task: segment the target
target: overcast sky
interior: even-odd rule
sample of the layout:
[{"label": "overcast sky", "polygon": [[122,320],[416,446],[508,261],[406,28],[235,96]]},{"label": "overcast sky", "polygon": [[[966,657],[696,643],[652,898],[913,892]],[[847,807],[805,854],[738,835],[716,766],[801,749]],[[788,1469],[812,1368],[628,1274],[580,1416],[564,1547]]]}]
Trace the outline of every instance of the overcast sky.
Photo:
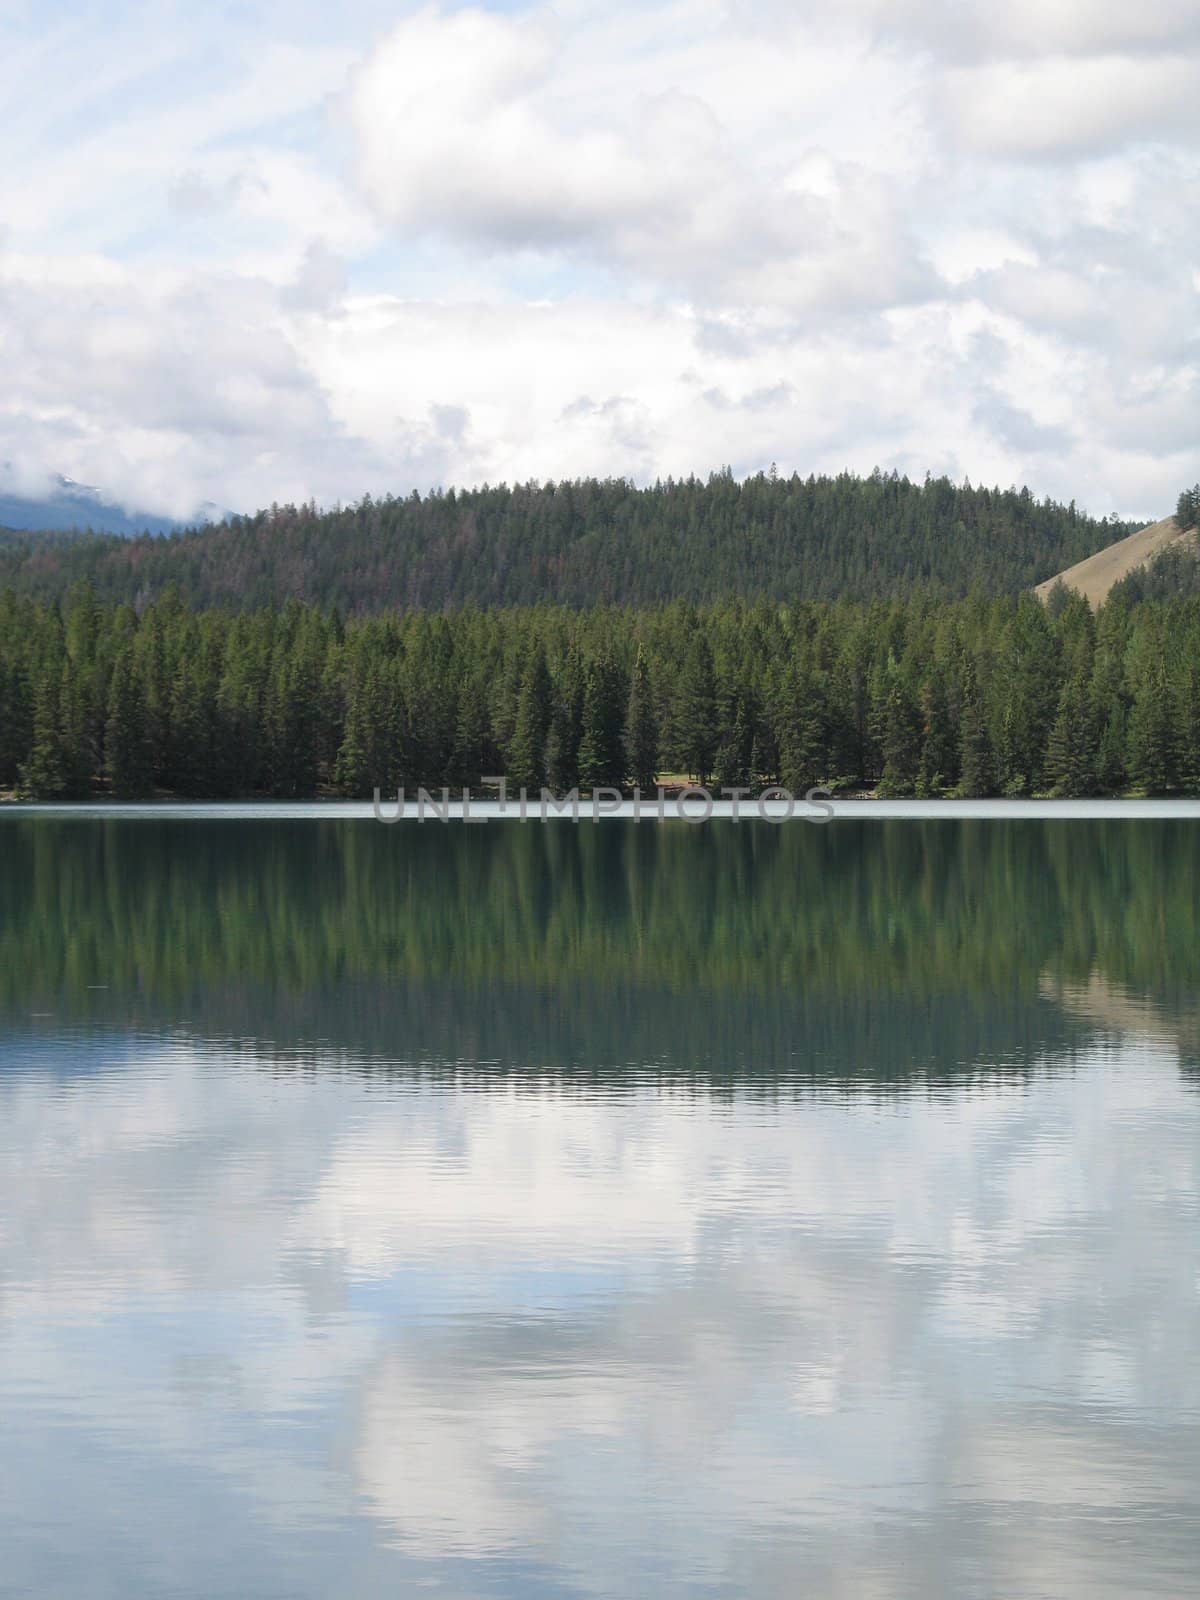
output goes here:
[{"label": "overcast sky", "polygon": [[595,474],[630,476],[881,466],[1032,487],[1105,513],[1160,517],[1200,472],[1200,6],[1196,0],[570,0],[550,8],[260,0],[212,6],[0,0],[0,85],[5,151],[0,176],[0,488],[30,491],[61,471],[142,509],[187,515],[202,500],[237,509],[310,496],[322,502],[431,486]]}]

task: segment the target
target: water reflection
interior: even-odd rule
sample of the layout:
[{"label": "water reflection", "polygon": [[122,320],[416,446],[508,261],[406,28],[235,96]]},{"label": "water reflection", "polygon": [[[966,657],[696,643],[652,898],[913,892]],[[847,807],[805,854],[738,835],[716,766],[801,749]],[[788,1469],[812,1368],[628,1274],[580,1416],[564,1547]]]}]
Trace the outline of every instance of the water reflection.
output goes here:
[{"label": "water reflection", "polygon": [[744,1085],[747,1075],[858,1079],[956,1075],[978,1064],[1019,1066],[1120,1034],[1113,1009],[1129,998],[1153,1010],[1189,1065],[1197,1061],[1195,881],[1200,877],[1200,833],[1188,822],[841,822],[826,828],[737,825],[384,829],[368,822],[72,822],[0,818],[0,1025],[24,1031],[79,1022],[93,1028],[176,1030],[288,1052],[315,1042],[357,1057],[604,1071],[649,1063]]},{"label": "water reflection", "polygon": [[[0,1593],[117,1596],[680,1596],[1185,1595],[1200,1567],[1200,1098],[1194,1093],[1186,834],[1169,851],[1117,831],[1092,842],[942,832],[811,845],[591,835],[540,871],[533,835],[393,867],[345,831],[218,845],[186,831],[138,842],[135,831],[31,837],[3,884],[0,1151]],[[807,915],[767,916],[755,903],[789,884]]]},{"label": "water reflection", "polygon": [[[417,1580],[442,1593],[1173,1593],[1200,1550],[1188,1512],[1199,1488],[1200,1377],[1193,1358],[1200,1325],[1200,1106],[1160,1047],[1147,1044],[979,1093],[787,1100],[667,1093],[646,1080],[611,1094],[331,1070],[286,1075],[182,1044],[104,1051],[88,1079],[10,1068],[3,1078],[0,1270],[5,1438],[0,1454],[10,1592],[46,1592],[56,1572],[72,1593],[386,1594]],[[237,1565],[212,1548],[212,1526],[232,1527]],[[105,1579],[88,1588],[100,1547]]]}]

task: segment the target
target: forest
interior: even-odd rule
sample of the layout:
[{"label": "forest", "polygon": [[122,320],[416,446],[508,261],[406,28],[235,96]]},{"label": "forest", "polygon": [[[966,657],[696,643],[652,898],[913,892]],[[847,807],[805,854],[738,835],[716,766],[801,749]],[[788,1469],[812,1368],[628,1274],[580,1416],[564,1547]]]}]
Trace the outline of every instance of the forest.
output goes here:
[{"label": "forest", "polygon": [[924,591],[891,600],[670,602],[661,606],[463,608],[354,617],[295,601],[248,611],[190,608],[175,588],[145,606],[104,604],[84,585],[59,602],[0,597],[0,789],[43,800],[112,797],[369,797],[374,789],[477,785],[484,774],[506,773],[513,788],[649,787],[666,775],[732,788],[780,782],[799,794],[812,785],[892,796],[1200,793],[1200,597],[1138,603],[1118,594],[1097,613],[1060,587],[1045,607],[1033,595],[989,596],[980,589],[955,602]]},{"label": "forest", "polygon": [[922,585],[959,599],[975,587],[995,595],[1033,586],[1134,530],[1116,519],[1098,520],[1022,489],[992,489],[930,478],[921,483],[878,471],[868,476],[802,477],[761,474],[738,482],[729,473],[638,488],[623,480],[591,480],[390,497],[323,512],[311,506],[275,506],[254,515],[167,536],[0,534],[0,589],[43,600],[62,598],[75,583],[87,581],[100,601],[145,606],[175,582],[188,606],[251,610],[296,599],[352,618],[399,609],[448,610],[458,606],[507,607],[535,604],[656,606],[676,599],[704,605],[729,598],[794,600],[883,599]]}]

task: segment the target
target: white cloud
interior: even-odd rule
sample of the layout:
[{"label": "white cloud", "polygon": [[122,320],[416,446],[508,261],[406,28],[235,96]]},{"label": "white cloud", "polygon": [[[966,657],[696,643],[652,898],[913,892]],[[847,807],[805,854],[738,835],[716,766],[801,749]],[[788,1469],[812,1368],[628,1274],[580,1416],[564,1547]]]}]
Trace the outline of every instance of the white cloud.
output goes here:
[{"label": "white cloud", "polygon": [[[898,183],[823,151],[747,150],[737,131],[755,73],[766,73],[760,95],[786,115],[785,82],[763,52],[729,37],[709,38],[709,48],[732,51],[728,78],[719,86],[685,48],[656,62],[661,70],[652,87],[618,55],[581,64],[565,39],[539,20],[427,8],[399,25],[352,77],[347,114],[358,141],[360,181],[383,215],[407,232],[438,232],[495,249],[571,250],[718,301],[830,311],[887,304],[929,292],[935,284],[907,227]],[[814,64],[801,47],[788,58],[791,96],[806,92]]]},{"label": "white cloud", "polygon": [[[1134,7],[1121,0],[1009,0],[1001,6],[992,0],[843,0],[837,14],[890,41],[918,42],[939,57],[948,59],[1008,57],[1026,58],[1052,54],[1084,56],[1115,52],[1135,54],[1200,45],[1200,17],[1192,0],[1148,0]],[[820,17],[816,4],[788,5],[788,0],[733,0],[732,8],[739,15],[799,13],[811,20]]]},{"label": "white cloud", "polygon": [[1142,59],[1108,55],[1085,60],[1056,56],[1029,63],[1008,61],[950,71],[940,92],[953,131],[975,149],[1004,157],[1087,156],[1109,151],[1132,138],[1168,137],[1174,132],[1195,134],[1200,116],[1196,108],[1197,55],[1190,59],[1176,56]]},{"label": "white cloud", "polygon": [[7,370],[0,410],[0,457],[37,476],[61,471],[152,510],[312,496],[325,500],[430,484],[610,472],[643,477],[716,468],[885,466],[1019,482],[1104,510],[1158,516],[1200,471],[1194,435],[1200,301],[1200,152],[1193,86],[1200,74],[1200,13],[1190,0],[1154,0],[1133,9],[1103,1],[849,0],[842,7],[750,0],[411,9],[358,0],[337,14],[249,5],[215,33],[199,14],[166,27],[152,7],[130,8],[103,41],[83,15],[6,14],[0,80],[12,102],[10,159],[0,177],[0,339]]}]

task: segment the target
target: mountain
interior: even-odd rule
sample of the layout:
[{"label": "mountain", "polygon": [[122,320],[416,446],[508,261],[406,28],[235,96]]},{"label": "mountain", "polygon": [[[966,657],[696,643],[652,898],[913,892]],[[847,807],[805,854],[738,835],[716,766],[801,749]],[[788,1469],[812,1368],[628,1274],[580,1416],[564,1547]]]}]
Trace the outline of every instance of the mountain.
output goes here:
[{"label": "mountain", "polygon": [[1103,602],[1115,585],[1153,564],[1167,551],[1183,542],[1194,542],[1192,535],[1180,527],[1173,515],[1141,529],[1096,552],[1038,585],[1035,591],[1044,601],[1058,582],[1079,593],[1094,607]]},{"label": "mountain", "polygon": [[623,480],[589,480],[364,500],[348,508],[280,507],[167,536],[18,538],[0,542],[0,586],[47,599],[86,579],[101,600],[144,601],[176,582],[188,604],[242,609],[294,599],[359,615],[404,607],[501,606],[546,602],[573,606],[709,601],[731,596],[789,599],[887,598],[921,586],[954,597],[977,587],[992,594],[1019,592],[1105,547],[1132,529],[1019,490],[978,488],[933,478],[921,483],[878,471],[867,477],[753,477],[738,483],[729,473],[638,488]]},{"label": "mountain", "polygon": [[[185,525],[175,519],[140,511],[128,511],[116,503],[106,500],[96,489],[60,475],[54,489],[43,497],[29,497],[0,491],[0,528],[12,530],[65,532],[90,530],[125,537],[146,533],[159,535],[178,530]],[[216,506],[203,508],[203,520],[217,520],[224,515]]]}]

